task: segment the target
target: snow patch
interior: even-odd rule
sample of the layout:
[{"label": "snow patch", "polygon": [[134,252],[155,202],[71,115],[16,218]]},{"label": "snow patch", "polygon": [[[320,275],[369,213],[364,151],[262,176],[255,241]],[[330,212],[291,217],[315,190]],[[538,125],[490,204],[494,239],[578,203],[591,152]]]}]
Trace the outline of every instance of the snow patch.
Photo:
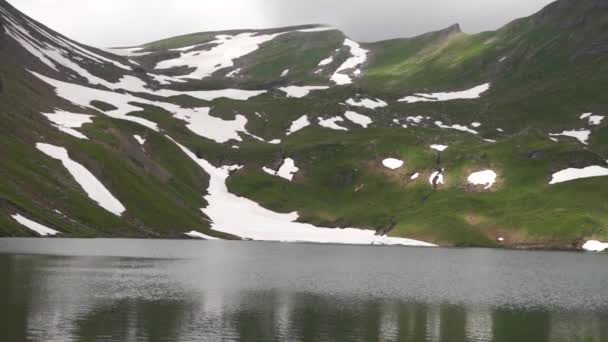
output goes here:
[{"label": "snow patch", "polygon": [[287,87],[282,87],[278,89],[285,93],[286,93],[287,97],[300,98],[307,96],[311,91],[318,90],[324,90],[330,88],[326,86],[289,86]]},{"label": "snow patch", "polygon": [[437,126],[441,128],[448,129],[452,129],[470,133],[474,134],[478,134],[478,132],[465,126],[457,124],[455,124],[451,126],[445,125],[440,121],[436,121],[435,124]]},{"label": "snow patch", "polygon": [[448,147],[449,146],[445,145],[433,144],[435,145],[431,145],[430,148],[438,151],[441,152],[445,151]]},{"label": "snow patch", "polygon": [[80,114],[72,113],[64,111],[56,110],[52,113],[41,113],[46,117],[54,124],[53,126],[66,133],[80,139],[89,139],[84,135],[73,128],[79,128],[83,125],[87,123],[92,123],[91,117],[93,117],[92,115]]},{"label": "snow patch", "polygon": [[231,194],[226,187],[226,181],[230,174],[230,168],[226,167],[216,168],[205,160],[197,158],[195,154],[184,147],[176,143],[185,153],[210,175],[209,186],[205,198],[209,205],[203,210],[212,221],[212,229],[218,231],[249,239],[267,241],[302,242],[353,244],[372,244],[422,246],[434,246],[433,244],[405,238],[396,238],[384,236],[377,236],[375,231],[352,228],[337,229],[318,227],[308,224],[296,222],[299,217],[297,213],[281,214],[273,212],[248,199]]},{"label": "snow patch", "polygon": [[134,139],[142,146],[145,144],[146,140],[147,139],[145,139],[139,135],[133,135]]},{"label": "snow patch", "polygon": [[595,177],[608,176],[608,168],[603,167],[599,166],[590,166],[581,169],[577,168],[570,168],[557,172],[552,175],[552,179],[549,184],[555,184],[559,183],[566,182],[578,179],[591,178]]},{"label": "snow patch", "polygon": [[343,85],[350,84],[353,82],[350,76],[345,73],[349,70],[356,69],[366,62],[367,58],[368,50],[361,48],[360,44],[351,40],[347,38],[344,42],[344,45],[350,48],[351,57],[348,58],[335,72],[331,77],[331,80],[338,85]]},{"label": "snow patch", "polygon": [[287,135],[290,135],[310,125],[311,124],[309,120],[307,115],[304,115],[293,122],[288,130]]},{"label": "snow patch", "polygon": [[585,113],[580,116],[581,121],[582,120],[587,118],[590,125],[600,125],[603,120],[606,117],[598,115],[593,115],[593,113]]},{"label": "snow patch", "polygon": [[435,102],[448,101],[462,99],[475,99],[480,97],[484,93],[490,89],[491,85],[490,83],[486,83],[467,90],[454,92],[444,92],[425,94],[427,93],[417,93],[412,96],[408,96],[397,101],[399,102],[413,103],[420,102]]},{"label": "snow patch", "polygon": [[151,52],[139,52],[145,48],[141,47],[134,47],[132,48],[107,48],[101,49],[109,53],[120,56],[127,57],[138,57],[147,55],[153,53]]},{"label": "snow patch", "polygon": [[61,161],[63,165],[76,181],[93,201],[97,202],[101,207],[114,214],[120,216],[125,212],[125,208],[104,186],[93,174],[80,164],[74,161],[69,157],[68,152],[65,148],[43,143],[36,143],[37,149],[50,157]]},{"label": "snow patch", "polygon": [[335,130],[341,130],[348,131],[348,129],[344,127],[338,125],[337,122],[341,122],[345,120],[343,118],[338,116],[339,117],[334,117],[326,119],[320,118],[318,118],[320,126],[328,128]]},{"label": "snow patch", "polygon": [[363,127],[364,128],[366,128],[373,122],[371,118],[365,115],[359,114],[355,112],[351,111],[346,111],[344,115],[347,119]]},{"label": "snow patch", "polygon": [[332,56],[329,57],[320,61],[318,65],[319,67],[331,64],[333,61],[334,60]]},{"label": "snow patch", "polygon": [[585,145],[588,145],[588,140],[590,136],[591,132],[590,130],[571,130],[569,131],[564,131],[560,133],[554,133],[548,134],[553,137],[564,136],[575,138]]},{"label": "snow patch", "polygon": [[355,101],[357,100],[351,98],[346,101],[347,105],[354,106],[363,107],[371,109],[374,109],[388,106],[388,104],[384,101],[378,99],[374,100],[370,99],[362,99],[359,101]]},{"label": "snow patch", "polygon": [[473,173],[468,177],[468,183],[475,185],[481,185],[485,186],[484,189],[490,189],[494,185],[496,181],[497,175],[494,171],[490,170],[484,170],[486,171],[481,171]]},{"label": "snow patch", "polygon": [[289,74],[290,70],[288,69],[287,69],[283,71],[280,76],[283,77],[285,77]]},{"label": "snow patch", "polygon": [[218,238],[214,237],[201,233],[197,231],[192,230],[192,231],[184,233],[184,235],[188,236],[188,237],[196,239],[211,240],[219,240]]},{"label": "snow patch", "polygon": [[385,167],[391,169],[391,170],[395,170],[400,168],[404,165],[404,161],[398,159],[392,158],[386,158],[388,159],[384,159],[382,163]]},{"label": "snow patch", "polygon": [[478,122],[475,122],[471,123],[471,126],[474,128],[478,128],[482,126],[482,124]]},{"label": "snow patch", "polygon": [[[429,183],[434,186],[437,185],[442,184],[443,186],[444,182],[444,178],[443,174],[444,170],[440,170],[442,171],[436,171],[432,173],[429,179]],[[436,183],[434,183],[434,182],[436,178]]]},{"label": "snow patch", "polygon": [[608,249],[608,243],[603,243],[599,241],[595,240],[588,240],[582,247],[583,249],[587,251],[598,252],[602,252]]},{"label": "snow patch", "polygon": [[420,173],[416,173],[414,174],[409,178],[412,180],[416,180],[418,177],[419,179]]},{"label": "snow patch", "polygon": [[57,231],[38,223],[28,219],[23,216],[19,214],[15,214],[10,216],[16,221],[27,228],[37,233],[41,236],[53,236],[61,233]]}]

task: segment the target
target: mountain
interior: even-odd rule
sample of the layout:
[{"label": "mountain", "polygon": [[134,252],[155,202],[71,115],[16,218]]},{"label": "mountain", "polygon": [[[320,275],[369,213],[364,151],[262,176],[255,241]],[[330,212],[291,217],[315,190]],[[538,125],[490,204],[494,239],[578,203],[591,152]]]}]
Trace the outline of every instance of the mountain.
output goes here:
[{"label": "mountain", "polygon": [[355,243],[437,245],[578,248],[586,239],[607,240],[608,200],[608,135],[608,6],[604,0],[558,0],[530,17],[519,19],[498,30],[471,35],[462,32],[458,24],[417,37],[359,44],[332,27],[312,25],[271,29],[195,33],[132,47],[102,49],[83,45],[50,29],[0,0],[0,134],[0,236],[131,237],[177,238],[181,237]]}]

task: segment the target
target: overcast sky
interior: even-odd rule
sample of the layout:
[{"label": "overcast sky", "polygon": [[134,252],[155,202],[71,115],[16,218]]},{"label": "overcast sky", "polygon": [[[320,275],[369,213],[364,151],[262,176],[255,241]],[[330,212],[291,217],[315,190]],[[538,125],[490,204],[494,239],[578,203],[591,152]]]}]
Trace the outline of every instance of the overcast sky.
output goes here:
[{"label": "overcast sky", "polygon": [[397,37],[406,37],[446,27],[454,23],[460,23],[464,32],[473,33],[497,28],[516,18],[532,14],[553,0],[8,0],[11,4],[50,27],[76,40],[95,46],[131,46],[181,34],[205,31],[245,28],[265,28],[312,23],[332,24],[357,41],[372,41]]}]

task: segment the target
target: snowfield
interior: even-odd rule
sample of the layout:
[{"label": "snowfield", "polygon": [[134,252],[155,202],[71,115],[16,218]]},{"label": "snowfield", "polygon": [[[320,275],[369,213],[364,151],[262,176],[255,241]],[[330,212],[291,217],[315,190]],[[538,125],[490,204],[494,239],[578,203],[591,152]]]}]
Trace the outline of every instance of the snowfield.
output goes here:
[{"label": "snowfield", "polygon": [[65,148],[43,143],[37,143],[36,148],[48,156],[61,161],[63,165],[81,187],[92,200],[98,203],[101,207],[114,214],[120,216],[127,210],[104,186],[93,174],[80,164],[74,161],[69,157],[68,152]]},{"label": "snowfield", "polygon": [[304,115],[293,122],[288,130],[287,135],[290,135],[310,125],[311,124],[309,120],[307,115]]},{"label": "snowfield", "polygon": [[404,161],[394,158],[387,158],[382,161],[382,164],[387,168],[392,169],[390,170],[395,170],[400,168],[405,164]]},{"label": "snowfield", "polygon": [[326,86],[290,86],[286,87],[282,87],[278,89],[285,93],[287,97],[300,98],[307,96],[311,91],[318,90],[324,90],[330,88]]},{"label": "snowfield", "polygon": [[490,89],[491,85],[490,83],[486,83],[467,90],[461,91],[452,92],[426,93],[417,93],[411,96],[408,96],[398,100],[398,102],[414,103],[419,102],[438,102],[455,100],[464,99],[475,99],[480,97],[484,93]]},{"label": "snowfield", "polygon": [[345,120],[343,118],[338,116],[339,117],[334,117],[326,119],[320,118],[318,118],[319,122],[319,125],[323,127],[328,128],[335,130],[341,130],[348,131],[348,129],[344,127],[338,125],[337,122],[341,122]]},{"label": "snowfield", "polygon": [[384,101],[377,99],[374,100],[370,99],[362,99],[358,101],[352,98],[351,98],[346,101],[347,105],[354,106],[363,107],[371,109],[381,108],[389,105]]},{"label": "snowfield", "polygon": [[367,128],[369,125],[373,123],[372,119],[365,115],[359,114],[355,112],[351,111],[346,111],[344,115],[346,118],[354,123],[359,125],[363,127],[363,128]]},{"label": "snowfield", "polygon": [[41,236],[53,236],[61,233],[52,229],[33,221],[19,214],[15,214],[10,216],[19,223],[29,229],[37,233]]},{"label": "snowfield", "polygon": [[486,171],[481,171],[473,173],[468,177],[468,183],[475,185],[480,185],[484,186],[484,189],[487,190],[491,188],[495,184],[497,177],[496,171],[488,170],[484,170]]},{"label": "snowfield", "polygon": [[550,136],[555,137],[563,136],[570,137],[574,138],[580,141],[583,145],[588,145],[588,140],[590,136],[591,132],[590,130],[571,130],[569,131],[564,131],[560,133],[553,133],[549,134]]},{"label": "snowfield", "polygon": [[246,198],[239,197],[229,192],[225,183],[231,172],[239,167],[215,167],[203,159],[198,159],[194,153],[176,142],[185,154],[197,163],[210,176],[208,192],[205,198],[209,205],[201,210],[213,221],[211,229],[248,239],[266,241],[328,243],[349,244],[368,244],[422,246],[428,247],[436,245],[425,242],[409,239],[375,235],[375,231],[352,228],[337,229],[318,227],[308,224],[296,222],[299,216],[296,212],[285,214],[275,213]]},{"label": "snowfield", "polygon": [[75,130],[74,128],[79,128],[83,125],[87,123],[92,123],[92,115],[80,114],[72,113],[64,111],[56,110],[52,113],[41,113],[46,117],[52,122],[55,127],[64,132],[77,138],[82,139],[88,140],[88,138],[83,134]]},{"label": "snowfield", "polygon": [[552,179],[549,184],[556,184],[570,181],[580,179],[598,177],[604,176],[608,176],[608,168],[603,167],[599,166],[590,166],[581,169],[575,168],[571,168],[567,169],[557,172],[552,175]]},{"label": "snowfield", "polygon": [[344,45],[350,48],[351,57],[348,58],[335,72],[331,77],[331,81],[332,81],[338,85],[345,85],[350,84],[353,82],[350,76],[345,74],[350,70],[357,69],[356,70],[351,73],[356,75],[360,74],[360,70],[355,68],[359,67],[366,62],[367,58],[368,50],[361,48],[360,44],[351,40],[347,38],[344,42]]}]

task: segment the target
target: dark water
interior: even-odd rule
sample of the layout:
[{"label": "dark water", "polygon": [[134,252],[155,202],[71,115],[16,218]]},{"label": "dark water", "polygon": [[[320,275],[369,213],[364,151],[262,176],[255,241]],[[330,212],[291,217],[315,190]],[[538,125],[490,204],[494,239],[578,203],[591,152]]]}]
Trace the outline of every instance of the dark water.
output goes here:
[{"label": "dark water", "polygon": [[608,341],[608,255],[553,252],[522,252],[479,249],[434,249],[233,242],[112,240],[0,239],[0,341],[366,341]]}]

